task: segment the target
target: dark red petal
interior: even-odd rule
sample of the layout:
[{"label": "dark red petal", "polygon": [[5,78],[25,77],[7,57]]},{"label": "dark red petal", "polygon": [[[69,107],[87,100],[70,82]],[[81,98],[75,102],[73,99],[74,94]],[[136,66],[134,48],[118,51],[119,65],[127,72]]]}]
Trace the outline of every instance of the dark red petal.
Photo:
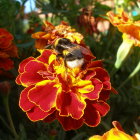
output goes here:
[{"label": "dark red petal", "polygon": [[96,60],[98,61],[93,61],[86,67],[90,68],[99,67],[103,67],[102,61],[100,60]]},{"label": "dark red petal", "polygon": [[100,102],[96,102],[92,104],[93,107],[97,110],[98,110],[101,116],[105,116],[108,112],[110,110],[110,106],[106,103],[103,101],[98,101]]},{"label": "dark red petal", "polygon": [[36,83],[41,81],[45,79],[37,72],[41,70],[45,71],[46,69],[45,65],[44,64],[37,61],[31,61],[29,62],[28,63],[25,67],[25,72],[21,74],[20,81],[21,79],[21,83],[25,83],[24,84],[29,86]]},{"label": "dark red petal", "polygon": [[89,80],[96,75],[96,72],[92,70],[88,70],[87,72],[82,79],[85,80]]},{"label": "dark red petal", "polygon": [[44,122],[49,123],[55,120],[56,118],[56,111],[53,112],[53,113],[48,116],[44,119]]},{"label": "dark red petal", "polygon": [[96,68],[95,67],[96,75],[94,78],[96,78],[103,82],[104,87],[102,88],[106,89],[111,90],[111,87],[110,78],[106,70],[102,68],[98,68],[100,67]]},{"label": "dark red petal", "polygon": [[49,111],[50,112],[45,112],[40,109],[40,108],[36,106],[36,107],[33,108],[27,112],[26,113],[28,117],[31,121],[37,121],[42,120],[54,112],[56,110],[54,108]]},{"label": "dark red petal", "polygon": [[100,94],[100,95],[99,99],[105,101],[110,98],[109,97],[109,96],[111,92],[110,90],[105,90],[103,89]]},{"label": "dark red petal", "polygon": [[31,90],[30,91],[28,95],[29,99],[36,104],[38,105],[36,106],[40,106],[41,109],[45,111],[48,111],[55,106],[56,101],[57,93],[58,88],[54,87],[55,83],[54,82],[50,82],[44,85],[41,85],[37,86]]},{"label": "dark red petal", "polygon": [[83,125],[83,118],[82,118],[78,120],[74,119],[70,117],[64,117],[57,115],[57,118],[59,122],[60,122],[62,126],[65,131],[78,129],[79,128]]},{"label": "dark red petal", "polygon": [[50,55],[54,54],[53,53],[53,51],[51,50],[44,50],[41,54],[37,59],[38,60],[47,64],[48,64],[48,62]]},{"label": "dark red petal", "polygon": [[103,87],[103,86],[102,82],[95,78],[91,79],[92,83],[94,86],[94,90],[92,92],[84,94],[81,95],[84,97],[86,97],[91,100],[94,100],[99,98],[99,95]]},{"label": "dark red petal", "polygon": [[57,76],[58,78],[60,83],[62,83],[62,88],[64,91],[68,91],[69,90],[69,86],[67,85],[65,80],[64,79],[61,74],[58,74]]},{"label": "dark red petal", "polygon": [[23,73],[24,72],[24,68],[26,64],[32,60],[36,60],[34,59],[36,58],[30,57],[24,60],[20,63],[18,71],[20,72],[18,73]]},{"label": "dark red petal", "polygon": [[20,108],[24,111],[27,111],[31,109],[35,106],[33,103],[29,101],[28,97],[27,97],[29,90],[33,88],[33,86],[31,86],[26,88],[21,92],[20,96],[19,103]]},{"label": "dark red petal", "polygon": [[104,82],[103,83],[103,88],[107,90],[111,90],[111,85],[110,81],[106,81]]},{"label": "dark red petal", "polygon": [[85,102],[79,99],[77,95],[75,93],[71,92],[65,93],[64,92],[60,93],[57,97],[57,99],[56,106],[59,111],[59,115],[62,116],[70,116],[75,119],[80,119],[83,115],[85,106],[86,106]]},{"label": "dark red petal", "polygon": [[93,127],[97,126],[100,122],[100,115],[98,111],[94,108],[90,102],[87,102],[87,106],[85,110],[83,118],[84,118],[84,122],[89,126]]}]

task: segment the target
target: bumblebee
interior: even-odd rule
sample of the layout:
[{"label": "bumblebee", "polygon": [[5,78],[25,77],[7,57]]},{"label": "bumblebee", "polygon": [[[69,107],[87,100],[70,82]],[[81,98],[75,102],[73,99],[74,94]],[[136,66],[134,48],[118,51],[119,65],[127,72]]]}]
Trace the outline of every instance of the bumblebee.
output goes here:
[{"label": "bumblebee", "polygon": [[60,57],[64,59],[64,62],[67,67],[71,68],[75,68],[82,67],[82,66],[84,63],[84,57],[81,51],[81,49],[79,45],[72,43],[69,39],[65,38],[61,38],[57,39],[54,43],[53,47],[54,49],[57,53],[58,58],[60,58]]}]

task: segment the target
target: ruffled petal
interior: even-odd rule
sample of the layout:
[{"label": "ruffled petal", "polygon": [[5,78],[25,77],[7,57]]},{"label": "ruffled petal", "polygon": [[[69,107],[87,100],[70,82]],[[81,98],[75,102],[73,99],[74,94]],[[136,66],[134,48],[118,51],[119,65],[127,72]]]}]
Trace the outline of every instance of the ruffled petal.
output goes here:
[{"label": "ruffled petal", "polygon": [[32,109],[35,105],[34,103],[30,102],[27,96],[27,95],[29,91],[30,90],[35,86],[31,86],[26,88],[21,92],[20,96],[19,103],[20,108],[24,111],[28,111]]},{"label": "ruffled petal", "polygon": [[36,83],[41,81],[45,79],[37,72],[41,70],[45,71],[46,69],[45,65],[42,65],[44,64],[37,61],[31,61],[29,62],[28,63],[25,67],[25,69],[24,67],[25,72],[21,74],[20,81],[24,84],[28,86],[29,86]]},{"label": "ruffled petal", "polygon": [[43,120],[44,119],[55,111],[55,109],[54,108],[49,111],[50,112],[45,112],[40,109],[40,108],[36,106],[27,112],[26,113],[28,117],[31,121],[36,121]]},{"label": "ruffled petal", "polygon": [[42,62],[48,64],[49,60],[49,58],[53,53],[53,51],[51,50],[44,50],[41,54],[37,59],[37,60]]},{"label": "ruffled petal", "polygon": [[53,113],[48,116],[44,119],[44,122],[49,123],[55,120],[56,118],[56,111],[53,112]]},{"label": "ruffled petal", "polygon": [[111,92],[110,90],[105,90],[103,89],[100,94],[100,95],[99,99],[105,101],[109,99],[109,96]]},{"label": "ruffled petal", "polygon": [[89,80],[96,75],[96,72],[92,70],[88,70],[82,79],[85,80]]},{"label": "ruffled petal", "polygon": [[98,61],[93,61],[90,63],[89,63],[87,67],[89,68],[102,67],[103,67],[102,61],[100,60],[96,60]]},{"label": "ruffled petal", "polygon": [[18,73],[23,73],[24,72],[24,68],[26,64],[32,60],[36,60],[34,59],[36,58],[30,57],[24,60],[20,63],[18,71],[20,72]]},{"label": "ruffled petal", "polygon": [[57,94],[58,88],[54,87],[55,83],[48,80],[44,81],[39,83],[41,84],[35,86],[32,90],[31,89],[28,95],[30,101],[31,101],[41,108],[42,110],[47,111],[48,111],[55,106]]},{"label": "ruffled petal", "polygon": [[96,102],[92,104],[93,107],[97,110],[98,110],[101,116],[105,116],[108,112],[110,110],[110,106],[106,103],[103,101],[98,101],[100,102]]},{"label": "ruffled petal", "polygon": [[110,78],[106,70],[102,68],[98,68],[100,67],[96,68],[95,67],[96,74],[95,78],[97,78],[101,81],[103,82],[103,88],[106,89],[111,90],[111,87]]},{"label": "ruffled petal", "polygon": [[81,80],[74,85],[77,87],[77,91],[80,93],[88,93],[94,90],[94,86],[93,86],[91,81],[87,80]]},{"label": "ruffled petal", "polygon": [[99,124],[101,120],[100,113],[94,108],[90,102],[87,102],[87,106],[84,113],[84,116],[83,116],[85,124],[86,124],[91,127],[94,127],[98,125]]},{"label": "ruffled petal", "polygon": [[62,126],[65,131],[78,129],[79,128],[83,125],[83,118],[82,118],[78,120],[76,120],[70,117],[62,117],[58,115],[57,114],[57,118],[59,122],[60,122]]},{"label": "ruffled petal", "polygon": [[57,97],[57,99],[56,106],[59,111],[59,115],[62,116],[70,116],[75,119],[80,119],[83,115],[85,106],[86,106],[85,102],[79,99],[79,98],[75,93],[71,92],[65,93],[64,92],[60,93]]},{"label": "ruffled petal", "polygon": [[103,85],[101,81],[95,78],[92,79],[92,83],[94,86],[94,90],[88,93],[84,94],[82,94],[82,96],[87,98],[91,100],[94,100],[99,98],[99,95],[103,87]]},{"label": "ruffled petal", "polygon": [[21,84],[20,77],[22,75],[19,74],[16,78],[15,82],[20,85]]}]

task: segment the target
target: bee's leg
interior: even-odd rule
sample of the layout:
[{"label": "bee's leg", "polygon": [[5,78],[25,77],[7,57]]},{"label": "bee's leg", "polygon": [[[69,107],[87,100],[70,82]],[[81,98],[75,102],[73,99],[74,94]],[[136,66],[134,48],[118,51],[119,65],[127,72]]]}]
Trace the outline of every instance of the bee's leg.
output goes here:
[{"label": "bee's leg", "polygon": [[57,62],[60,63],[60,58],[64,57],[61,55],[63,54],[57,54],[56,57]]},{"label": "bee's leg", "polygon": [[47,49],[52,49],[52,45],[48,45],[43,48]]}]

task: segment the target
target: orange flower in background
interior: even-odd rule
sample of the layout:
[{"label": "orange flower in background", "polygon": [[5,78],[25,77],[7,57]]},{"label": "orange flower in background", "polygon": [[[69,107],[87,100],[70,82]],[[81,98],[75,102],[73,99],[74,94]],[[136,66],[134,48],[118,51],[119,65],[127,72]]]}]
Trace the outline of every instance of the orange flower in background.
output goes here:
[{"label": "orange flower in background", "polygon": [[[118,70],[120,68],[122,64],[126,59],[129,55],[131,51],[134,46],[139,46],[140,48],[140,21],[134,21],[126,14],[128,13],[126,13],[121,9],[119,9],[118,12],[118,14],[115,14],[111,11],[107,13],[107,15],[111,23],[116,27],[117,27],[119,31],[123,33],[123,41],[119,48],[117,52],[117,56],[115,64],[115,66]],[[138,71],[139,67],[139,62],[136,68],[136,71]]]},{"label": "orange flower in background", "polygon": [[139,140],[139,134],[134,135],[136,136],[131,136],[125,133],[122,128],[120,124],[119,123],[119,122],[114,121],[113,124],[115,128],[113,128],[107,132],[103,134],[105,135],[102,136],[96,135],[89,138],[89,140]]},{"label": "orange flower in background", "polygon": [[126,13],[121,9],[119,9],[118,14],[115,14],[111,11],[107,13],[107,17],[108,16],[111,23],[116,27],[117,27],[119,31],[123,33],[123,39],[126,39],[132,42],[133,42],[134,46],[139,46],[140,48],[140,21],[134,21],[131,19],[132,18],[128,16],[127,13]]},{"label": "orange flower in background", "polygon": [[9,58],[13,57],[17,57],[18,55],[17,51],[17,47],[13,44],[13,38],[12,34],[9,33],[6,29],[0,28],[0,69],[9,70],[13,67],[13,61]]},{"label": "orange flower in background", "polygon": [[83,40],[83,36],[79,33],[75,31],[76,30],[67,24],[68,23],[63,22],[59,25],[58,26],[54,26],[50,23],[46,21],[45,24],[44,30],[43,32],[39,32],[32,34],[32,38],[36,39],[36,42],[35,47],[38,49],[44,49],[44,47],[48,45],[53,44],[56,39],[61,38],[65,38],[69,39],[73,42],[78,43],[76,44],[81,44]]},{"label": "orange flower in background", "polygon": [[30,120],[35,121],[43,120],[46,122],[50,122],[56,119],[60,122],[65,130],[77,129],[81,127],[84,123],[91,127],[97,126],[101,122],[101,117],[106,115],[110,108],[106,101],[109,97],[111,90],[111,85],[109,75],[103,67],[101,61],[90,61],[87,63],[85,68],[76,70],[65,67],[64,60],[57,61],[56,53],[52,50],[43,50],[38,58],[30,57],[22,61],[19,67],[19,74],[16,80],[17,84],[22,84],[25,88],[21,93],[19,103],[20,108],[25,111],[27,115]]}]

